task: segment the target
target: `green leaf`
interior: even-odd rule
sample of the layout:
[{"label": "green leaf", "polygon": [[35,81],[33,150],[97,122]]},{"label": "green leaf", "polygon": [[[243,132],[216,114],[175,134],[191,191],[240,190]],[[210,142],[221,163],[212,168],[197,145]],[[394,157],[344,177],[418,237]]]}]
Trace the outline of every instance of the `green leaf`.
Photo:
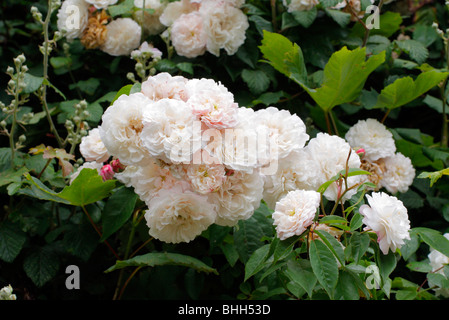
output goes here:
[{"label": "green leaf", "polygon": [[131,90],[133,86],[131,83],[130,85],[126,85],[121,88],[117,93],[114,98],[111,102],[111,106],[121,95],[126,94],[124,95],[129,95]]},{"label": "green leaf", "polygon": [[203,262],[193,257],[176,253],[165,253],[167,252],[160,253],[156,252],[152,252],[144,255],[134,257],[134,258],[126,260],[120,260],[116,261],[116,264],[105,271],[106,273],[110,272],[127,267],[149,267],[169,265],[174,265],[183,266],[187,267],[192,268],[200,272],[213,273],[219,275],[216,269],[210,267]]},{"label": "green leaf", "polygon": [[335,293],[336,297],[340,296],[344,300],[358,300],[360,299],[358,283],[354,279],[354,275],[350,271],[346,270],[340,270],[339,275],[339,279],[337,284]]},{"label": "green leaf", "polygon": [[28,73],[26,73],[24,77],[25,88],[24,88],[23,92],[27,94],[31,93],[35,91],[40,88],[40,87],[43,83],[44,79],[43,77],[37,77]]},{"label": "green leaf", "polygon": [[83,168],[71,185],[65,187],[62,191],[58,193],[50,189],[46,186],[38,179],[27,174],[26,177],[30,186],[29,188],[19,190],[18,194],[23,194],[40,199],[78,206],[83,206],[103,199],[107,197],[115,186],[115,181],[113,180],[103,181],[102,177],[99,175],[96,169]]},{"label": "green leaf", "polygon": [[339,272],[337,262],[334,255],[322,241],[318,240],[315,240],[310,242],[310,260],[313,271],[319,282],[323,287],[326,291],[332,300],[334,294],[334,290],[337,284]]},{"label": "green leaf", "polygon": [[421,64],[425,62],[429,55],[429,52],[427,48],[421,42],[414,40],[410,39],[406,39],[404,40],[396,40],[395,42],[400,49],[405,52],[410,56],[410,58],[417,62],[419,64]]},{"label": "green leaf", "polygon": [[21,230],[19,226],[15,224],[8,220],[4,220],[0,225],[0,259],[4,261],[9,263],[13,262],[22,249],[23,246],[26,240],[26,234]]},{"label": "green leaf", "polygon": [[345,46],[342,49],[334,53],[329,60],[324,69],[324,80],[321,87],[316,89],[312,89],[302,86],[325,112],[329,111],[334,107],[341,104],[351,102],[358,98],[369,75],[379,66],[385,61],[385,52],[382,52],[377,55],[373,55],[366,61],[366,48],[359,48],[352,50],[348,50]]},{"label": "green leaf", "polygon": [[83,92],[89,95],[94,95],[97,89],[100,85],[100,80],[96,78],[90,78],[86,80],[81,80],[74,84],[69,85],[70,90],[71,89],[78,88]]},{"label": "green leaf", "polygon": [[407,264],[406,267],[413,271],[427,273],[432,271],[432,268],[429,262],[427,261],[414,261]]},{"label": "green leaf", "polygon": [[252,276],[263,269],[265,266],[265,262],[267,258],[270,248],[270,246],[271,245],[267,244],[263,246],[254,251],[253,253],[248,260],[245,265],[245,274],[244,281],[246,281]]},{"label": "green leaf", "polygon": [[430,70],[432,71],[423,72],[414,80],[409,76],[397,79],[391,84],[384,88],[379,95],[375,108],[381,108],[394,109],[402,106],[414,100],[434,87],[447,77],[449,74],[448,72],[442,72],[435,70]]},{"label": "green leaf", "polygon": [[297,44],[293,43],[288,39],[282,35],[264,30],[263,35],[262,44],[259,48],[267,62],[275,69],[298,83],[307,86],[307,71],[305,66],[303,54],[301,49]]},{"label": "green leaf", "polygon": [[368,234],[364,233],[354,232],[350,239],[350,245],[347,249],[351,251],[351,255],[356,263],[359,261],[368,249],[370,243],[370,239]]},{"label": "green leaf", "polygon": [[253,94],[258,95],[267,90],[270,84],[270,80],[266,74],[261,70],[256,70],[244,69],[241,75],[243,80],[248,86],[248,87]]},{"label": "green leaf", "polygon": [[191,75],[193,75],[194,72],[192,63],[188,62],[180,62],[182,63],[177,63],[176,66],[180,71],[185,72]]},{"label": "green leaf", "polygon": [[444,237],[439,231],[427,228],[421,227],[417,227],[412,229],[413,231],[417,233],[424,242],[434,249],[449,257],[449,240]]},{"label": "green leaf", "polygon": [[120,15],[128,14],[131,14],[134,7],[134,0],[126,0],[116,5],[110,6],[109,5],[107,9],[112,18]]},{"label": "green leaf", "polygon": [[295,11],[291,13],[291,14],[296,22],[303,27],[306,28],[310,27],[316,19],[318,11],[316,7],[316,6],[309,10],[299,11]]},{"label": "green leaf", "polygon": [[31,279],[36,286],[41,287],[46,283],[52,279],[57,273],[59,269],[60,263],[58,256],[54,252],[49,246],[44,246],[46,247],[36,249],[28,255],[24,260],[23,268],[28,277]]},{"label": "green leaf", "polygon": [[123,226],[123,225],[129,218],[132,214],[138,197],[136,193],[132,189],[128,188],[121,188],[111,195],[105,205],[102,215],[102,219],[103,233],[101,239],[102,242]]},{"label": "green leaf", "polygon": [[59,194],[60,197],[69,201],[71,205],[79,206],[83,206],[103,199],[109,196],[115,185],[115,180],[110,180],[104,181],[96,169],[92,169],[84,168],[70,185],[63,189]]},{"label": "green leaf", "polygon": [[314,230],[314,231],[332,252],[338,260],[341,266],[344,266],[345,262],[345,257],[344,250],[342,245],[335,237],[331,235],[327,232],[322,230],[323,231]]},{"label": "green leaf", "polygon": [[430,179],[430,187],[431,187],[444,175],[449,175],[449,168],[445,168],[445,169],[433,172],[423,172],[418,175],[417,178],[423,179],[428,178]]},{"label": "green leaf", "polygon": [[350,23],[351,19],[351,14],[336,9],[332,9],[326,8],[325,10],[326,14],[330,17],[338,24],[342,27],[343,27],[347,26]]},{"label": "green leaf", "polygon": [[267,218],[263,213],[263,210],[268,210],[265,205],[261,204],[261,207],[248,219],[239,221],[233,235],[234,237],[234,244],[239,254],[240,260],[245,264],[254,251],[266,244],[262,240],[264,236],[273,237],[273,229],[272,220]]},{"label": "green leaf", "polygon": [[311,269],[310,262],[307,260],[300,259],[302,260],[289,260],[287,263],[287,267],[285,270],[285,274],[293,281],[299,285],[308,293],[309,297],[311,297],[313,293],[313,289],[315,288],[317,282],[317,278]]},{"label": "green leaf", "polygon": [[87,262],[96,248],[98,244],[98,234],[94,230],[90,224],[84,223],[80,225],[71,225],[68,229],[64,234],[63,243],[65,250],[71,254]]}]

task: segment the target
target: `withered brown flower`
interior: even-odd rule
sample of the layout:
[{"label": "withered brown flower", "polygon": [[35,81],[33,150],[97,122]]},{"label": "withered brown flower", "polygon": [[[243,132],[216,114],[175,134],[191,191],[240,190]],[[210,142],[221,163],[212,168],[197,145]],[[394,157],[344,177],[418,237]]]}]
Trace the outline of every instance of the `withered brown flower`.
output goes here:
[{"label": "withered brown flower", "polygon": [[81,40],[82,45],[87,49],[95,49],[102,45],[105,41],[107,33],[106,25],[108,24],[109,18],[105,10],[97,11],[90,16],[88,20],[88,24],[86,28],[83,33]]}]

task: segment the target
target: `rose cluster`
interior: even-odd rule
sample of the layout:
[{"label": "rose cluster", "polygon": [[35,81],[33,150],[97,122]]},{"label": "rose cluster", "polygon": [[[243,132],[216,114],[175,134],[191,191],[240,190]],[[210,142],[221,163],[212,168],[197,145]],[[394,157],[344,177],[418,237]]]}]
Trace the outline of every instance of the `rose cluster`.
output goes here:
[{"label": "rose cluster", "polygon": [[167,5],[160,17],[160,21],[169,28],[170,38],[175,49],[178,54],[189,58],[193,58],[204,54],[206,51],[216,56],[220,56],[220,50],[224,49],[228,55],[233,55],[244,42],[246,37],[245,33],[249,25],[247,17],[240,8],[245,0],[182,0],[177,2],[173,2]]},{"label": "rose cluster", "polygon": [[276,171],[278,159],[284,159],[303,148],[308,138],[305,125],[299,117],[273,107],[256,111],[238,105],[234,100],[233,94],[222,84],[211,79],[187,79],[181,76],[173,76],[167,73],[159,73],[142,83],[141,92],[121,96],[104,112],[101,125],[89,132],[80,145],[80,150],[87,163],[98,163],[97,170],[103,165],[104,161],[111,156],[123,166],[118,170],[113,169],[115,178],[133,189],[148,206],[145,216],[151,236],[163,241],[174,243],[191,241],[213,223],[224,226],[233,226],[240,220],[249,218],[259,206],[263,196],[264,177]]},{"label": "rose cluster", "polygon": [[228,55],[233,55],[244,42],[246,38],[245,33],[249,26],[247,17],[240,8],[245,0],[183,0],[171,2],[164,0],[134,0],[134,6],[131,10],[132,15],[126,17],[108,16],[108,7],[117,3],[118,0],[65,0],[58,12],[58,29],[65,32],[67,40],[79,39],[86,49],[99,49],[113,56],[128,55],[140,45],[142,36],[160,35],[169,40],[177,53],[182,56],[192,58],[202,55],[207,51],[216,56],[220,56],[220,50],[224,49]]}]

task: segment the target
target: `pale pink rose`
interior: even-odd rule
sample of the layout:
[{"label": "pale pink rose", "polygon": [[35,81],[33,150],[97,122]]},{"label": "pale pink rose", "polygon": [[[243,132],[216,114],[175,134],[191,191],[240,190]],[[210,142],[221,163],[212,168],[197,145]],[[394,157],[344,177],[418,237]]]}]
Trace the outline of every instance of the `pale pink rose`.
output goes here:
[{"label": "pale pink rose", "polygon": [[187,101],[187,96],[186,87],[187,79],[181,76],[173,76],[166,72],[163,72],[150,77],[142,83],[141,90],[143,94],[152,100],[157,101],[166,98]]},{"label": "pale pink rose", "polygon": [[192,188],[198,193],[205,194],[217,191],[222,185],[226,177],[225,174],[225,167],[222,165],[191,164],[189,164],[186,172],[188,179],[191,184]]},{"label": "pale pink rose", "polygon": [[203,55],[206,51],[207,35],[203,29],[203,16],[198,12],[193,12],[181,15],[172,25],[171,36],[172,43],[178,55],[184,56],[188,58],[194,58],[198,56]]}]

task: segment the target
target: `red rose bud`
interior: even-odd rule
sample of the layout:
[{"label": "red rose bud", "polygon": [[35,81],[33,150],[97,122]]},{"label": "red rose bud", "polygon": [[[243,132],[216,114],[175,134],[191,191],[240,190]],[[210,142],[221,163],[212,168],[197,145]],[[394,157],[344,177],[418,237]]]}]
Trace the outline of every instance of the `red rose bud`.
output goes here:
[{"label": "red rose bud", "polygon": [[103,180],[104,181],[113,179],[115,173],[111,165],[110,164],[106,164],[101,168],[100,175],[102,176]]}]

